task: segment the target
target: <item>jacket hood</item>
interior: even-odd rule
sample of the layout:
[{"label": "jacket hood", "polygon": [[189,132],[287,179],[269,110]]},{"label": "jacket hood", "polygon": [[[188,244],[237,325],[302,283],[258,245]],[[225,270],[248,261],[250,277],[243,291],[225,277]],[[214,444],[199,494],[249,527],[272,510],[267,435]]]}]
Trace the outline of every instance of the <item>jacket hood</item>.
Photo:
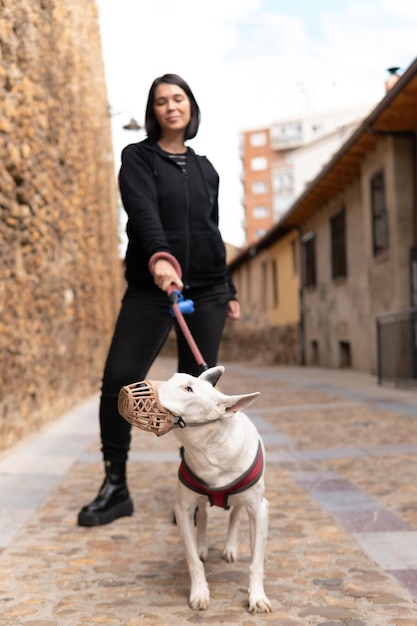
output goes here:
[{"label": "jacket hood", "polygon": [[[160,155],[165,155],[167,151],[165,151],[159,147],[159,146],[155,141],[148,138],[144,138],[146,139],[142,140],[136,144],[138,147],[142,147],[146,149],[147,150],[154,152]],[[189,146],[185,146],[187,151],[187,153],[195,155],[195,151]]]}]

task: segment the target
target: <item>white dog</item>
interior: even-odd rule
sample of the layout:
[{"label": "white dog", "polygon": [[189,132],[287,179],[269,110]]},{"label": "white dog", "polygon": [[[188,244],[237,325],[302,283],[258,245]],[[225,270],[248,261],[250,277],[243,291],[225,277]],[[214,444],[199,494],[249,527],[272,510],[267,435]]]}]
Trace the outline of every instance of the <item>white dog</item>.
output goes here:
[{"label": "white dog", "polygon": [[[232,507],[230,515],[228,533],[223,555],[226,561],[232,562],[237,559],[238,521],[239,511],[246,507],[250,522],[251,562],[249,572],[249,613],[271,612],[271,605],[264,591],[264,555],[268,523],[268,503],[264,496],[264,446],[254,425],[241,410],[251,404],[260,393],[243,395],[227,396],[214,387],[224,371],[224,367],[219,366],[207,370],[197,378],[184,373],[175,374],[167,381],[150,381],[157,391],[160,405],[169,412],[169,421],[176,427],[173,431],[183,448],[183,459],[179,470],[174,511],[179,532],[183,542],[191,581],[189,604],[192,609],[206,609],[209,605],[209,590],[202,561],[207,557],[206,529],[207,519],[206,506],[208,502],[226,508]],[[197,507],[197,532],[194,526],[194,513]]]}]

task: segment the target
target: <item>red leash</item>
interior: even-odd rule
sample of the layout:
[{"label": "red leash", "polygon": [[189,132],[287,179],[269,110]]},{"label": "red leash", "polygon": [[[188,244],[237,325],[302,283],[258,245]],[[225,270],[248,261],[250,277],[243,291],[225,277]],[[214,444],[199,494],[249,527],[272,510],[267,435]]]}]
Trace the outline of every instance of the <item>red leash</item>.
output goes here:
[{"label": "red leash", "polygon": [[208,367],[186,323],[183,315],[178,304],[178,294],[176,290],[174,285],[169,287],[168,292],[168,296],[172,305],[173,310],[178,323],[196,360],[198,365],[204,370],[208,370]]},{"label": "red leash", "polygon": [[[170,301],[177,321],[198,364],[204,371],[208,369],[208,367],[197,346],[188,327],[178,304],[178,292],[176,289],[175,285],[171,285],[168,289],[167,293]],[[182,278],[182,269],[176,258],[166,252],[160,252],[154,254],[149,261],[149,269],[152,275],[154,274],[154,267],[157,260],[162,258],[168,260],[174,267],[179,277]]]}]

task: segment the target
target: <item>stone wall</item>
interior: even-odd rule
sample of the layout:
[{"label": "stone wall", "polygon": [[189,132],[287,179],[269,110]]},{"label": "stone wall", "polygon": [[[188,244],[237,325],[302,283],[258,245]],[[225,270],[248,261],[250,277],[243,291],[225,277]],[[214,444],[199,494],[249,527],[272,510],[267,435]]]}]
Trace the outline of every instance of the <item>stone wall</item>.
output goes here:
[{"label": "stone wall", "polygon": [[[234,322],[227,321],[219,351],[218,364],[238,361],[260,365],[301,365],[301,349],[299,324],[291,324],[279,326],[261,327],[246,324],[242,321]],[[161,354],[168,356],[176,356],[177,352],[175,334],[172,330]]]},{"label": "stone wall", "polygon": [[117,202],[110,125],[96,3],[92,0],[0,0],[0,448],[4,448],[98,390],[105,356],[119,304],[121,276],[117,245]]},{"label": "stone wall", "polygon": [[273,326],[257,327],[246,324],[241,321],[236,322],[227,322],[220,348],[219,363],[230,361],[244,361],[259,365],[301,365],[300,332],[299,324],[290,324],[279,326]]}]

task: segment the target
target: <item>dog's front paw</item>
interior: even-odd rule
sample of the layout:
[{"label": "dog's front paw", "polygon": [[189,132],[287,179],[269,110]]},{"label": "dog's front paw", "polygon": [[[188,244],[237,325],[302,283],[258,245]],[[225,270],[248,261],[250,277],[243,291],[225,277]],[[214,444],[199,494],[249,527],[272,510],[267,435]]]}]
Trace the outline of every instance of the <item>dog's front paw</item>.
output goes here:
[{"label": "dog's front paw", "polygon": [[194,610],[204,610],[208,608],[210,599],[208,586],[203,587],[202,585],[199,585],[199,588],[195,590],[191,590],[189,601],[189,606]]},{"label": "dog's front paw", "polygon": [[248,609],[251,614],[260,613],[270,613],[272,610],[272,608],[269,600],[265,594],[259,595],[255,597],[252,593],[249,596],[249,609]]},{"label": "dog's front paw", "polygon": [[236,562],[238,557],[236,556],[238,555],[237,551],[237,547],[233,545],[226,545],[223,552],[223,559],[228,562]]}]

